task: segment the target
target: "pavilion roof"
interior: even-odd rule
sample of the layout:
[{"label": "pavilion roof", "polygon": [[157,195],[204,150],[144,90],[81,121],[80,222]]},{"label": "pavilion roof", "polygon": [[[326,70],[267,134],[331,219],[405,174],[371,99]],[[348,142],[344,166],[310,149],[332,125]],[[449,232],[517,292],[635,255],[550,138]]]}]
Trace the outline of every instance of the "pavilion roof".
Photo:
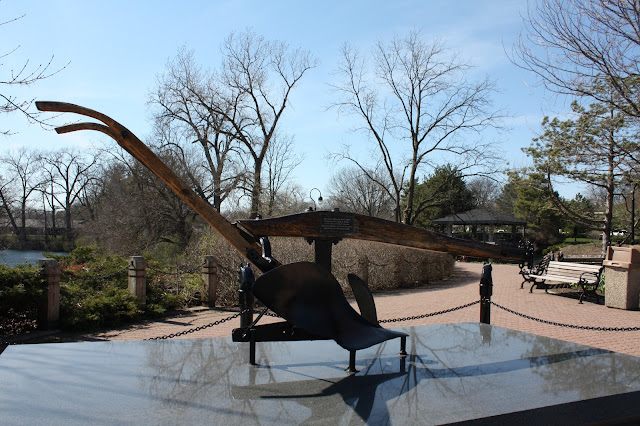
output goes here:
[{"label": "pavilion roof", "polygon": [[433,220],[432,223],[442,225],[452,224],[457,225],[526,225],[526,221],[515,217],[490,210],[481,208],[477,208],[472,210],[451,215]]}]

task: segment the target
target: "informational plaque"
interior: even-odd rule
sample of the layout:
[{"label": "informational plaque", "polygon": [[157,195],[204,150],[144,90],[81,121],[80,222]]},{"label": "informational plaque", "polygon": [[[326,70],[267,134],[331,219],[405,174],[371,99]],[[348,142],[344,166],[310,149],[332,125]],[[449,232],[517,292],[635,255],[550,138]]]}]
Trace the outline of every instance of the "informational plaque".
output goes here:
[{"label": "informational plaque", "polygon": [[348,216],[342,216],[333,215],[329,216],[321,216],[320,231],[329,234],[342,234],[351,233],[355,231],[355,224],[354,217],[350,215]]}]

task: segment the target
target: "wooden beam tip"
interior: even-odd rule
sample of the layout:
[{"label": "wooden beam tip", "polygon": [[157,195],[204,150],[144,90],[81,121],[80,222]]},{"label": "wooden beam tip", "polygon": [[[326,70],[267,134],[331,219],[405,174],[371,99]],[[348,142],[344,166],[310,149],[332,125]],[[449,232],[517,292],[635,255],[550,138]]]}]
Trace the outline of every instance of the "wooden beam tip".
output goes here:
[{"label": "wooden beam tip", "polygon": [[35,102],[36,108],[40,111],[46,111],[46,107],[49,102],[45,101],[37,101]]},{"label": "wooden beam tip", "polygon": [[78,108],[77,106],[69,103],[56,101],[35,101],[36,107],[39,111],[62,112],[73,112],[73,108]]}]

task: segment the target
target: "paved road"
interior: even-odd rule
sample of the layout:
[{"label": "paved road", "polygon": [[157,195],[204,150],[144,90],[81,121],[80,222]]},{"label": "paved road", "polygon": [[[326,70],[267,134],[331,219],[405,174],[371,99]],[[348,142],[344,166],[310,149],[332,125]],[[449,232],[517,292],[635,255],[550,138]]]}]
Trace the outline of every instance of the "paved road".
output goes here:
[{"label": "paved road", "polygon": [[[549,294],[537,289],[531,295],[527,288],[521,291],[519,269],[514,265],[493,265],[493,302],[526,315],[554,322],[587,326],[618,327],[640,327],[640,311],[630,311],[614,309],[587,301],[580,305],[576,299]],[[479,283],[482,265],[477,263],[457,263],[452,277],[424,288],[377,294],[375,298],[379,320],[403,318],[441,311],[479,300]],[[561,327],[534,321],[510,313],[493,306],[491,313],[491,324],[499,326],[633,355],[640,356],[640,331],[618,332],[609,331],[605,332]],[[61,341],[94,340],[137,340],[155,337],[192,329],[230,316],[233,312],[210,309],[204,309],[187,314],[164,319],[160,321],[143,323],[124,329],[92,334],[53,336]],[[479,321],[479,304],[467,308],[441,315],[415,320],[384,324],[385,327],[408,326]],[[202,338],[230,336],[231,330],[239,325],[238,318],[225,323],[176,338]],[[263,322],[274,321],[266,317]]]}]

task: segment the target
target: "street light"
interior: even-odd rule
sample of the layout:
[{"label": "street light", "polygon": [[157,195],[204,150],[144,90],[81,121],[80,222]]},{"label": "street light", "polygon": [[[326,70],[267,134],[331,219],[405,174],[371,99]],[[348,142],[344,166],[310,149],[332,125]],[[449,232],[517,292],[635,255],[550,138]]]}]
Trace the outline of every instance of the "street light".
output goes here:
[{"label": "street light", "polygon": [[314,206],[313,208],[309,207],[309,209],[312,209],[312,211],[316,211],[317,209],[317,205],[312,195],[312,193],[314,190],[318,191],[319,195],[317,199],[318,203],[322,202],[323,200],[323,196],[322,198],[321,191],[317,188],[312,188],[309,195],[311,200],[314,204]]}]

